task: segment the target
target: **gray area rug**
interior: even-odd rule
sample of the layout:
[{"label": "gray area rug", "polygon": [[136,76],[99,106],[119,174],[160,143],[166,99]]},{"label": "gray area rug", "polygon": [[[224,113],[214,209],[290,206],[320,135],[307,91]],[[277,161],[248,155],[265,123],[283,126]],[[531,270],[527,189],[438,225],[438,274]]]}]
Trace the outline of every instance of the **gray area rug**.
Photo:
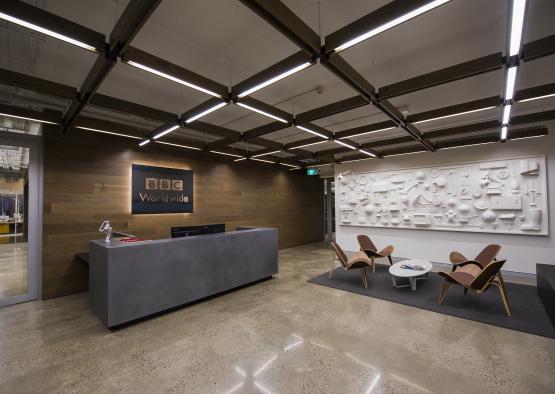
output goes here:
[{"label": "gray area rug", "polygon": [[[410,287],[400,288],[393,287],[391,277],[388,270],[389,266],[377,264],[375,275],[367,268],[368,290],[363,286],[359,270],[345,271],[341,268],[334,269],[332,280],[328,279],[329,271],[313,278],[309,282],[320,285],[423,309],[457,317],[528,333],[550,338],[555,338],[555,331],[540,300],[535,286],[510,283],[505,283],[512,314],[510,318],[505,315],[503,304],[498,290],[494,285],[484,293],[479,295],[470,292],[464,296],[462,287],[451,285],[443,304],[437,303],[443,279],[435,272],[430,272],[427,280],[418,280],[416,292],[411,291]],[[399,284],[403,284],[402,280],[397,279]]]}]

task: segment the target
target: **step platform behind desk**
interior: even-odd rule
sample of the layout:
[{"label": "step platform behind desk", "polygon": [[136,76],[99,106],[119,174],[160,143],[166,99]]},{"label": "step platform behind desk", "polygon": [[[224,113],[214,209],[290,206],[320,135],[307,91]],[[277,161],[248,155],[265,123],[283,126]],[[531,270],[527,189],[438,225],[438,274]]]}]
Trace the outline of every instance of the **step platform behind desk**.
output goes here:
[{"label": "step platform behind desk", "polygon": [[270,277],[278,272],[278,231],[274,228],[239,228],[233,232],[140,242],[127,244],[114,240],[107,243],[102,240],[90,241],[89,287],[92,309],[107,327],[113,327],[185,304],[266,278]]}]

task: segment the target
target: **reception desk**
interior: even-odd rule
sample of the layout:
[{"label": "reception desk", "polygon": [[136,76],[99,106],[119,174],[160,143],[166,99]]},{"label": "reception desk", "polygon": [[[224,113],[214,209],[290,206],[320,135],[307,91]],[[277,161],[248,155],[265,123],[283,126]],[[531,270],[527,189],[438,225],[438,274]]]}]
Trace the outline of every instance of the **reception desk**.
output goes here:
[{"label": "reception desk", "polygon": [[269,277],[278,272],[278,231],[273,228],[238,228],[237,231],[224,233],[130,243],[113,240],[108,243],[103,240],[90,241],[89,288],[92,309],[107,327],[113,327],[250,283]]}]

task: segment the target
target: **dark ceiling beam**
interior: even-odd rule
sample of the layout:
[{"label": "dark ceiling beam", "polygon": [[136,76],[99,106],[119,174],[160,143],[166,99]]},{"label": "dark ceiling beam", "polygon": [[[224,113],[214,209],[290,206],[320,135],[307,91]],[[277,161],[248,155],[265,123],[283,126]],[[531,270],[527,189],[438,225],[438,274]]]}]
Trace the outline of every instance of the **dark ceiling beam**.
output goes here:
[{"label": "dark ceiling beam", "polygon": [[245,5],[279,31],[304,51],[308,54],[312,56],[320,54],[320,49],[321,45],[319,36],[292,11],[280,1],[274,0],[239,0]]},{"label": "dark ceiling beam", "polygon": [[550,84],[542,85],[520,90],[515,93],[515,101],[518,102],[524,100],[546,96],[551,95],[555,95],[555,82]]},{"label": "dark ceiling beam", "polygon": [[480,122],[445,128],[432,130],[425,133],[425,137],[432,139],[445,137],[453,135],[457,135],[479,131],[491,129],[495,128],[499,128],[500,125],[499,120],[495,119],[496,120],[491,120]]},{"label": "dark ceiling beam", "polygon": [[231,97],[236,98],[241,94],[246,91],[286,72],[296,67],[308,62],[312,62],[314,58],[301,51],[300,51],[265,69],[239,83],[232,87],[231,92]]},{"label": "dark ceiling beam", "polygon": [[177,65],[158,57],[143,51],[137,48],[130,46],[121,57],[121,58],[124,63],[133,62],[146,66],[169,75],[217,94],[223,97],[228,97],[228,88],[224,85]]},{"label": "dark ceiling beam", "polygon": [[408,154],[414,153],[425,152],[427,151],[420,145],[413,145],[411,146],[394,148],[380,151],[380,153],[383,157],[387,158],[389,156]]},{"label": "dark ceiling beam", "polygon": [[89,104],[107,109],[113,111],[129,114],[162,122],[177,121],[179,117],[178,115],[161,110],[127,101],[102,94],[97,93],[90,99]]},{"label": "dark ceiling beam", "polygon": [[97,52],[103,52],[105,49],[105,35],[86,27],[48,12],[38,7],[34,6],[22,1],[14,0],[2,0],[0,3],[0,12],[17,18],[65,36],[76,40],[95,48]]},{"label": "dark ceiling beam", "polygon": [[522,52],[522,58],[525,62],[537,59],[543,57],[555,54],[555,35],[551,35],[525,44],[523,45]]},{"label": "dark ceiling beam", "polygon": [[407,116],[407,122],[413,123],[418,122],[445,117],[455,116],[454,115],[472,111],[480,110],[485,108],[496,107],[502,104],[502,100],[500,96],[494,96],[486,98],[472,101],[449,106],[444,107]]},{"label": "dark ceiling beam", "polygon": [[314,138],[309,138],[293,142],[288,143],[284,144],[285,150],[294,150],[296,151],[298,147],[300,147],[311,144],[315,144],[329,142],[319,137],[312,137]]},{"label": "dark ceiling beam", "polygon": [[386,120],[388,121],[379,122],[372,124],[339,131],[335,133],[335,138],[338,139],[353,137],[363,134],[370,133],[380,130],[397,127],[397,124],[390,120]]},{"label": "dark ceiling beam", "polygon": [[109,132],[118,133],[128,135],[139,138],[144,138],[146,135],[146,130],[142,130],[138,128],[124,124],[114,122],[96,118],[92,118],[84,116],[80,116],[73,124],[72,128],[78,128],[83,127],[98,130]]},{"label": "dark ceiling beam", "polygon": [[131,0],[118,20],[110,36],[110,41],[108,49],[99,55],[96,60],[81,86],[78,99],[73,101],[64,115],[62,128],[62,132],[66,132],[90,99],[95,93],[109,73],[117,63],[117,59],[128,46],[130,42],[135,36],[159,4],[161,0]]},{"label": "dark ceiling beam", "polygon": [[242,135],[242,139],[246,141],[250,139],[262,136],[291,126],[277,121],[264,125],[245,131]]},{"label": "dark ceiling beam", "polygon": [[325,37],[325,52],[329,53],[343,44],[393,20],[430,2],[430,0],[394,0],[382,7],[360,18],[338,30],[330,34]]},{"label": "dark ceiling beam", "polygon": [[207,150],[219,149],[240,141],[240,136],[236,137],[230,137],[221,139],[208,144],[206,147]]},{"label": "dark ceiling beam", "polygon": [[41,111],[32,109],[15,106],[10,105],[0,104],[0,115],[3,114],[18,117],[37,120],[50,123],[60,124],[62,120],[62,113],[58,111],[49,110],[45,110]]},{"label": "dark ceiling beam", "polygon": [[32,91],[39,93],[61,98],[73,100],[79,95],[76,88],[66,85],[30,76],[9,70],[0,68],[0,83]]},{"label": "dark ceiling beam", "polygon": [[369,104],[368,100],[358,94],[357,96],[352,97],[320,107],[296,115],[295,120],[297,124],[301,124],[320,119],[339,113],[364,106]]},{"label": "dark ceiling beam", "polygon": [[380,100],[392,98],[420,90],[466,78],[489,72],[503,68],[504,60],[502,53],[499,52],[494,54],[486,56],[476,59],[438,70],[379,88],[378,92],[378,97]]},{"label": "dark ceiling beam", "polygon": [[[469,136],[445,140],[437,142],[437,149],[443,149],[456,147],[469,146],[479,144],[499,142],[499,131],[482,134],[477,136]],[[509,140],[514,140],[522,138],[539,137],[548,135],[548,129],[543,126],[537,126],[526,128],[509,130]]]},{"label": "dark ceiling beam", "polygon": [[430,141],[424,140],[421,133],[416,127],[409,123],[406,123],[403,114],[387,100],[378,101],[375,88],[339,55],[331,53],[331,56],[322,58],[322,64],[338,77],[347,83],[387,116],[400,127],[404,129],[410,135],[429,150],[433,151],[433,145]]}]

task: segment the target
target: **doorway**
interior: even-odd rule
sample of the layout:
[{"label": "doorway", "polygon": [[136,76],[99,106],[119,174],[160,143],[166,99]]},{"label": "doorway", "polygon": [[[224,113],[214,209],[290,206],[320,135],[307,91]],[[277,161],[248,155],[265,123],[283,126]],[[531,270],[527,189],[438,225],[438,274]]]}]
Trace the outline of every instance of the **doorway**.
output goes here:
[{"label": "doorway", "polygon": [[40,208],[42,163],[41,158],[41,140],[38,136],[1,132],[0,137],[0,306],[4,306],[36,299],[41,296],[40,282],[41,240],[41,212]]}]

